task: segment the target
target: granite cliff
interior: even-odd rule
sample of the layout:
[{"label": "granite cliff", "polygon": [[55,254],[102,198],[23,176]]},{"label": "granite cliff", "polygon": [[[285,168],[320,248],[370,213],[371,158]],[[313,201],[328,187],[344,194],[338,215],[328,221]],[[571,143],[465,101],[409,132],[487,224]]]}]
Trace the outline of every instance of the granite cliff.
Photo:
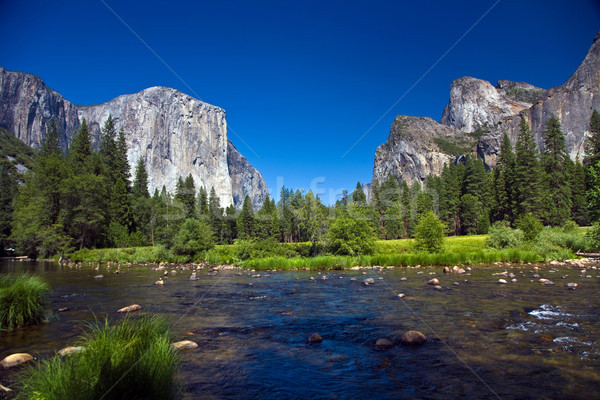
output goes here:
[{"label": "granite cliff", "polygon": [[567,149],[572,159],[583,158],[585,141],[589,134],[589,121],[593,110],[600,110],[600,33],[598,33],[584,60],[576,71],[563,85],[548,90],[544,90],[524,82],[500,80],[495,87],[490,82],[470,77],[456,79],[451,86],[449,103],[444,110],[439,124],[430,119],[400,116],[393,122],[387,142],[376,149],[373,173],[373,181],[384,179],[389,174],[400,176],[409,182],[417,180],[422,182],[428,174],[439,174],[444,163],[455,161],[458,156],[477,152],[489,168],[495,167],[503,134],[507,133],[514,145],[518,134],[520,118],[524,117],[530,125],[539,150],[543,150],[543,134],[546,122],[553,114],[559,118],[566,138]]},{"label": "granite cliff", "polygon": [[116,119],[116,129],[123,129],[127,138],[129,164],[134,167],[140,157],[144,159],[149,176],[149,191],[165,186],[169,191],[174,192],[177,179],[191,174],[197,188],[203,186],[208,190],[214,187],[223,207],[232,204],[240,208],[245,196],[249,195],[255,207],[260,207],[268,192],[263,177],[239,152],[227,138],[226,112],[222,109],[203,102],[174,89],[163,87],[152,87],[135,94],[123,95],[102,104],[90,106],[75,106],[56,92],[48,88],[41,79],[32,75],[8,71],[0,67],[0,127],[6,128],[27,145],[37,147],[44,138],[47,124],[53,119],[57,122],[61,145],[66,149],[84,117],[89,124],[94,145],[99,142],[102,125],[109,115]]}]

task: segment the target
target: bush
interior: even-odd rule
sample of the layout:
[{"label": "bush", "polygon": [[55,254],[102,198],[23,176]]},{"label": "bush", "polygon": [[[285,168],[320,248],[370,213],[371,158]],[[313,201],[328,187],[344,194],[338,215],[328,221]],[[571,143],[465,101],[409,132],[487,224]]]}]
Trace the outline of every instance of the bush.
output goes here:
[{"label": "bush", "polygon": [[516,224],[518,229],[520,229],[523,233],[524,239],[528,241],[534,241],[538,234],[542,231],[543,227],[542,223],[531,213],[527,213],[519,218]]},{"label": "bush", "polygon": [[289,248],[284,244],[278,242],[273,237],[261,240],[238,240],[235,242],[237,259],[242,261],[250,259],[258,259],[272,257],[292,257],[298,255],[294,250]]},{"label": "bush", "polygon": [[354,219],[347,216],[340,216],[333,221],[330,227],[328,237],[328,248],[333,254],[340,255],[348,255],[352,256],[364,254],[370,254],[374,253],[376,237],[372,228],[366,220],[358,218]]},{"label": "bush", "polygon": [[421,215],[415,229],[415,249],[435,253],[440,252],[443,247],[445,237],[446,227],[432,211],[429,211]]},{"label": "bush", "polygon": [[491,226],[489,230],[489,235],[488,242],[489,246],[497,249],[514,248],[521,246],[523,241],[523,232],[517,229],[512,229],[508,221],[498,221]]},{"label": "bush", "polygon": [[600,251],[600,222],[599,224],[598,222],[593,224],[592,228],[587,232],[586,236],[586,240],[588,244],[588,247],[587,247],[589,251]]},{"label": "bush", "polygon": [[48,308],[48,296],[50,292],[50,286],[39,277],[23,274],[14,278],[7,275],[0,276],[0,330],[12,330],[18,327],[41,323],[46,320],[52,315]]},{"label": "bush", "polygon": [[110,326],[107,320],[89,325],[88,330],[76,344],[85,348],[82,352],[76,353],[63,357],[57,356],[26,369],[18,378],[19,388],[17,399],[37,399],[52,400],[67,399],[78,400],[107,399],[169,399],[174,397],[175,381],[175,372],[180,360],[178,355],[170,343],[168,326],[164,320],[154,317],[144,317],[134,321],[128,318],[114,326]]},{"label": "bush", "polygon": [[548,258],[565,258],[570,256],[572,252],[575,252],[589,248],[588,238],[576,232],[565,232],[562,228],[556,227],[546,227],[540,232],[536,245],[536,249],[541,255],[545,255]]},{"label": "bush", "polygon": [[203,251],[209,250],[214,247],[211,230],[209,225],[205,221],[189,218],[184,222],[175,236],[173,242],[172,250],[177,255],[183,255],[192,257]]}]

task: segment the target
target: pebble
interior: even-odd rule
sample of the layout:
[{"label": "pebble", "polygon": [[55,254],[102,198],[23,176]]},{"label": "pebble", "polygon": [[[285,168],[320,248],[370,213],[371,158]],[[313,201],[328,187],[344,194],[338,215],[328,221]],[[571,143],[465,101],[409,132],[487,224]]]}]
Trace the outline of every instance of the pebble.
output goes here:
[{"label": "pebble", "polygon": [[573,290],[577,288],[578,286],[578,284],[576,283],[570,282],[572,283],[567,283],[566,286],[568,289]]},{"label": "pebble", "polygon": [[376,341],[375,346],[378,347],[393,347],[393,342],[387,338],[380,338]]},{"label": "pebble", "polygon": [[104,276],[100,274],[101,275],[98,275],[94,276],[94,279],[102,279]]},{"label": "pebble", "polygon": [[198,348],[198,344],[192,341],[188,340],[182,340],[184,341],[175,342],[171,344],[171,347],[175,350],[191,349]]},{"label": "pebble", "polygon": [[6,357],[0,361],[0,365],[5,369],[11,368],[29,362],[33,360],[33,356],[29,354],[25,353],[16,353]]},{"label": "pebble", "polygon": [[545,283],[544,281],[544,285],[547,286],[553,286],[554,284],[555,283],[549,280],[548,279]]},{"label": "pebble", "polygon": [[143,308],[141,306],[137,304],[133,304],[122,308],[117,311],[119,313],[125,313],[137,311]]},{"label": "pebble", "polygon": [[70,346],[62,349],[57,352],[59,354],[57,355],[63,356],[71,354],[80,352],[86,349],[82,346]]},{"label": "pebble", "polygon": [[408,279],[405,277],[403,277],[399,280],[401,281],[405,281]]},{"label": "pebble", "polygon": [[436,290],[441,290],[443,289],[442,286],[438,285],[434,285],[436,286],[432,287]]},{"label": "pebble", "polygon": [[498,284],[507,284],[507,281],[503,279],[499,279],[498,282]]},{"label": "pebble", "polygon": [[403,293],[399,293],[397,296],[400,298],[404,298],[405,296],[405,294]]}]

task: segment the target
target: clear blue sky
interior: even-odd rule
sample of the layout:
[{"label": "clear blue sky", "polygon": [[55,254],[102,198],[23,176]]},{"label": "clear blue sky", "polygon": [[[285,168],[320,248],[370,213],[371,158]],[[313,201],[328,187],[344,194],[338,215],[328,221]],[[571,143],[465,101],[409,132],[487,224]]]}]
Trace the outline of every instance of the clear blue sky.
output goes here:
[{"label": "clear blue sky", "polygon": [[[0,66],[39,75],[48,85],[76,104],[100,104],[121,94],[137,92],[154,85],[171,86],[227,110],[230,140],[263,175],[271,191],[276,192],[281,183],[288,187],[310,189],[312,184],[325,202],[330,203],[330,193],[346,189],[352,191],[357,181],[370,182],[375,148],[386,141],[391,123],[397,114],[425,116],[438,120],[448,99],[451,81],[467,75],[495,82],[500,79],[525,81],[547,89],[564,83],[581,62],[600,26],[600,3],[596,0],[555,1],[545,0],[496,0],[458,1],[142,1],[91,0],[50,2],[1,0],[0,5]],[[456,45],[406,96],[387,112],[452,46]],[[164,65],[110,10],[107,5],[169,66]],[[492,9],[462,40],[458,41],[493,5]],[[358,145],[342,157],[366,133]]]}]

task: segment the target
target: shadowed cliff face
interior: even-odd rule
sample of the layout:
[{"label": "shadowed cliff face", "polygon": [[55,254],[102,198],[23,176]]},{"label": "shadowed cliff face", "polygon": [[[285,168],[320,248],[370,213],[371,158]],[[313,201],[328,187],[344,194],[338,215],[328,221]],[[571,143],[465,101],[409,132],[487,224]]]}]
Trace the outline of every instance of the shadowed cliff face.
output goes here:
[{"label": "shadowed cliff face", "polygon": [[129,164],[134,167],[140,157],[144,159],[149,176],[149,188],[151,192],[164,186],[173,194],[178,177],[193,176],[196,188],[203,186],[209,191],[213,186],[223,206],[233,205],[240,208],[245,196],[249,195],[255,207],[261,206],[268,191],[261,174],[252,166],[247,161],[227,139],[226,111],[172,89],[164,87],[153,87],[134,94],[123,95],[103,104],[90,106],[75,106],[50,89],[36,76],[0,69],[0,93],[2,101],[0,112],[0,125],[12,132],[26,144],[37,148],[44,138],[47,125],[53,117],[58,125],[61,145],[66,149],[84,117],[88,123],[94,145],[99,143],[102,125],[109,115],[116,119],[116,130],[123,128],[127,139]]},{"label": "shadowed cliff face", "polygon": [[[600,110],[600,32],[582,63],[564,85],[546,91],[524,82],[500,81],[495,87],[486,81],[470,77],[459,78],[452,83],[449,103],[444,110],[439,124],[430,119],[398,116],[392,125],[388,141],[376,150],[373,174],[373,180],[382,180],[389,174],[400,176],[410,183],[415,180],[422,181],[429,174],[439,174],[445,162],[453,162],[457,155],[476,152],[490,168],[495,167],[503,135],[506,131],[514,145],[518,134],[521,117],[525,117],[529,123],[539,150],[543,150],[543,134],[546,123],[553,114],[560,119],[569,154],[573,160],[583,158],[586,138],[590,136],[589,121],[593,110]],[[486,131],[480,138],[472,134],[476,129],[485,126]]]}]

